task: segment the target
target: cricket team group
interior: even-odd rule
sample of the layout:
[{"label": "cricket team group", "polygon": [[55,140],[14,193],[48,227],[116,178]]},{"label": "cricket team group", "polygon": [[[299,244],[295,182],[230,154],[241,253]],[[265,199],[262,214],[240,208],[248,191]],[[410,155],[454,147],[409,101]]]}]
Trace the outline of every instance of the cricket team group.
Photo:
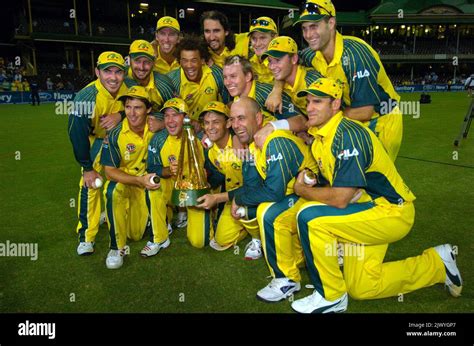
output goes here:
[{"label": "cricket team group", "polygon": [[[414,195],[398,172],[395,163],[402,139],[402,115],[398,107],[389,107],[390,113],[384,113],[385,105],[400,101],[376,52],[362,39],[341,35],[336,29],[336,9],[330,0],[307,0],[293,25],[300,27],[308,48],[300,49],[293,38],[279,35],[274,21],[268,17],[253,19],[248,32],[233,34],[227,16],[217,10],[202,13],[200,35],[183,35],[178,20],[167,16],[158,19],[154,42],[136,40],[131,44],[127,63],[118,52],[106,51],[98,57],[95,80],[77,93],[74,102],[90,102],[94,104],[92,115],[77,111],[69,113],[68,130],[75,158],[81,167],[77,232],[79,238],[78,255],[92,255],[101,219],[101,193],[105,203],[105,219],[110,233],[110,250],[106,259],[106,268],[119,269],[130,250],[127,241],[149,240],[139,254],[145,257],[154,256],[168,247],[173,229],[187,226],[187,239],[194,248],[209,246],[217,252],[232,248],[246,237],[251,238],[245,249],[245,260],[265,260],[273,279],[255,295],[264,303],[285,300],[302,289],[301,270],[306,269],[314,290],[312,294],[292,301],[291,308],[300,313],[346,312],[349,296],[354,299],[374,299],[395,296],[440,283],[456,298],[461,295],[462,281],[455,259],[455,249],[449,243],[430,248],[420,255],[393,262],[383,262],[389,244],[401,239],[410,232],[415,218]],[[197,163],[203,166],[211,192],[199,197],[195,206],[177,207],[172,205],[171,198],[179,167]],[[179,154],[185,127],[192,127],[198,138],[198,161]]]}]

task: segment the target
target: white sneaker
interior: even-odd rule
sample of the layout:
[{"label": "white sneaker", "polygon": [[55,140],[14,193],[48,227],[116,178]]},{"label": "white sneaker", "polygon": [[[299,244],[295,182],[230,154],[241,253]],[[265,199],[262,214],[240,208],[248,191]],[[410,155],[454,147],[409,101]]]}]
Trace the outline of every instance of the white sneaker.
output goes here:
[{"label": "white sneaker", "polygon": [[446,277],[445,284],[448,289],[450,293],[453,297],[457,297],[461,296],[462,286],[462,280],[459,269],[457,267],[455,255],[452,248],[451,244],[445,244],[443,245],[437,246],[434,248],[443,261],[446,271]]},{"label": "white sneaker", "polygon": [[107,216],[105,211],[104,211],[102,212],[101,212],[99,221],[99,225],[102,225],[106,223],[107,221]]},{"label": "white sneaker", "polygon": [[146,246],[141,250],[140,255],[144,257],[150,257],[156,255],[161,250],[159,249],[164,249],[168,247],[170,245],[170,241],[169,238],[164,241],[160,243],[155,243],[148,241]]},{"label": "white sneaker", "polygon": [[80,242],[77,248],[77,254],[81,256],[87,255],[91,255],[94,251],[94,242]]},{"label": "white sneaker", "polygon": [[301,299],[295,300],[291,305],[293,310],[299,313],[307,313],[305,314],[314,313],[339,313],[343,312],[347,310],[348,300],[347,292],[340,298],[334,301],[329,301],[324,298],[315,290],[314,290],[313,294]]},{"label": "white sneaker", "polygon": [[246,245],[245,250],[245,260],[254,260],[258,259],[262,257],[262,249],[261,240],[259,239],[254,238]]},{"label": "white sneaker", "polygon": [[167,224],[168,233],[170,236],[173,232],[173,229],[170,223]]},{"label": "white sneaker", "polygon": [[127,244],[123,249],[117,250],[110,250],[107,256],[106,261],[106,267],[109,269],[116,269],[120,268],[123,264],[123,257],[130,254],[130,248]]},{"label": "white sneaker", "polygon": [[226,246],[222,246],[218,244],[214,238],[210,240],[209,246],[215,250],[218,251],[223,251],[231,247],[233,245],[231,244]]},{"label": "white sneaker", "polygon": [[301,288],[300,282],[295,282],[287,278],[275,278],[265,287],[257,292],[257,299],[267,302],[277,302],[281,300],[285,299],[292,295],[293,293],[298,292]]},{"label": "white sneaker", "polygon": [[178,228],[183,228],[187,226],[187,212],[185,211],[179,211],[175,222],[175,227]]}]

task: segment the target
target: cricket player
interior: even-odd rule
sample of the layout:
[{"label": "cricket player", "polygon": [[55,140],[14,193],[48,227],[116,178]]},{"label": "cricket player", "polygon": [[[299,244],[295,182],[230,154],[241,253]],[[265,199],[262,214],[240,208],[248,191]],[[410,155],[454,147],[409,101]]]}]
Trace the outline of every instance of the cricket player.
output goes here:
[{"label": "cricket player", "polygon": [[[205,133],[213,144],[207,151],[207,160],[213,169],[220,176],[224,186],[223,191],[202,196],[198,200],[200,203],[197,207],[205,209],[212,209],[217,205],[224,204],[217,217],[217,225],[215,235],[211,240],[210,245],[214,250],[222,251],[231,247],[250,234],[252,238],[259,239],[259,234],[258,225],[256,221],[256,207],[251,210],[247,210],[247,221],[244,217],[240,220],[234,219],[231,214],[231,201],[228,196],[228,192],[242,186],[244,182],[242,174],[242,162],[238,154],[236,155],[234,151],[233,140],[228,124],[229,110],[223,103],[216,101],[211,101],[204,109],[200,117],[202,120]],[[255,249],[252,241],[246,246],[245,259],[250,260],[254,260],[262,257],[262,253],[259,247]]]},{"label": "cricket player", "polygon": [[300,53],[305,66],[312,66],[324,76],[337,80],[338,79],[344,83],[344,91],[343,100],[345,107],[343,112],[346,117],[362,122],[374,132],[383,144],[393,162],[395,161],[401,144],[403,131],[402,114],[399,107],[400,97],[396,92],[390,80],[376,51],[361,39],[350,36],[342,36],[336,29],[336,9],[330,0],[308,0],[299,18],[294,24],[301,23],[303,36],[310,47]]},{"label": "cricket player", "polygon": [[229,98],[226,88],[223,83],[222,69],[215,65],[210,67],[206,65],[209,55],[206,45],[200,38],[193,36],[185,36],[178,45],[176,51],[181,67],[169,73],[168,75],[172,82],[177,94],[185,101],[189,110],[189,116],[196,124],[204,106],[211,101],[221,101],[228,104]]},{"label": "cricket player", "polygon": [[[286,298],[295,292],[299,291],[301,278],[297,267],[302,261],[303,256],[297,235],[296,214],[300,207],[305,202],[293,193],[293,184],[298,172],[306,167],[316,171],[316,164],[310,153],[309,148],[302,139],[296,136],[289,131],[277,130],[267,137],[261,150],[256,147],[253,138],[256,133],[263,125],[263,116],[259,106],[255,100],[247,97],[241,97],[238,101],[232,102],[230,118],[233,130],[239,138],[240,142],[248,146],[249,151],[253,156],[253,165],[248,163],[243,167],[244,183],[242,187],[228,192],[229,196],[232,201],[231,211],[233,216],[238,219],[237,211],[238,206],[257,207],[257,221],[259,226],[261,242],[272,278],[271,282],[257,293],[257,298],[266,302],[275,302]],[[244,179],[247,175],[251,179]]]},{"label": "cricket player", "polygon": [[[298,47],[295,41],[291,37],[285,36],[279,36],[271,41],[266,52],[262,55],[262,59],[268,59],[269,68],[273,75],[276,81],[283,83],[283,89],[290,97],[294,105],[306,116],[306,100],[297,97],[297,92],[305,88],[321,76],[316,70],[304,67],[298,64]],[[265,126],[256,136],[255,141],[257,146],[261,147],[266,137],[275,130],[291,130],[295,132],[306,130],[306,127],[300,123],[296,128],[286,119],[282,119]],[[298,120],[305,123],[306,118],[302,117]]]},{"label": "cricket player", "polygon": [[177,45],[181,36],[180,27],[180,23],[174,18],[169,16],[165,16],[158,19],[156,29],[155,38],[151,43],[154,50],[155,61],[153,70],[162,74],[166,74],[179,67],[179,63],[174,54]]},{"label": "cricket player", "polygon": [[207,42],[211,61],[222,69],[226,57],[230,55],[241,55],[248,58],[249,52],[249,38],[247,33],[233,34],[229,21],[226,15],[218,11],[208,11],[203,13],[200,19],[201,27],[205,41]]},{"label": "cricket player", "polygon": [[[149,92],[152,105],[152,112],[155,117],[162,120],[162,115],[159,111],[166,101],[174,97],[175,92],[170,79],[165,75],[152,70],[155,59],[154,53],[152,45],[148,42],[144,40],[134,40],[130,46],[129,54],[130,58],[130,66],[127,77],[125,79],[125,84],[129,87],[137,85],[143,86]],[[161,129],[165,126],[161,123]]]},{"label": "cricket player", "polygon": [[[158,211],[157,214],[151,213],[151,220],[153,232],[150,240],[146,247],[142,250],[142,255],[148,256],[151,249],[167,239],[168,233],[166,219],[170,220],[170,212],[167,213],[167,206],[170,205],[172,192],[176,180],[176,176],[178,169],[178,160],[180,153],[184,120],[188,113],[188,109],[186,103],[181,98],[174,98],[167,101],[161,110],[164,115],[165,129],[155,134],[150,144],[147,165],[147,172],[154,173],[161,177],[161,188],[150,192],[148,204],[150,209]],[[201,248],[208,245],[213,236],[213,231],[210,214],[209,210],[204,210],[193,207],[187,207],[187,217],[188,223],[187,232],[187,236],[190,243],[193,247]],[[202,156],[204,158],[203,147],[199,143]],[[188,165],[187,160],[182,165]]]},{"label": "cricket player", "polygon": [[123,104],[117,99],[126,93],[127,89],[123,82],[125,74],[125,62],[122,56],[116,52],[108,51],[99,55],[95,72],[98,80],[90,83],[75,95],[74,102],[75,108],[74,113],[69,114],[68,132],[72,145],[76,161],[80,164],[82,171],[82,176],[79,184],[80,188],[78,202],[78,216],[79,220],[77,228],[79,243],[77,250],[78,255],[88,255],[93,253],[95,238],[98,232],[101,212],[100,191],[95,185],[95,179],[101,179],[102,167],[100,163],[100,153],[103,140],[106,135],[106,131],[116,126],[121,120],[121,116],[118,112],[123,110]]},{"label": "cricket player", "polygon": [[[119,269],[123,264],[123,257],[129,254],[130,250],[126,244],[128,239],[136,241],[142,239],[149,217],[146,201],[145,189],[152,190],[158,189],[161,185],[150,182],[150,178],[156,174],[146,174],[146,163],[148,151],[148,146],[153,134],[148,128],[146,116],[151,112],[152,106],[148,92],[144,87],[134,86],[129,89],[127,93],[120,98],[124,104],[126,116],[122,123],[111,131],[104,141],[101,157],[101,163],[104,167],[105,173],[108,180],[104,187],[104,191],[110,238],[110,250],[106,259],[106,268],[111,269]],[[158,248],[167,248],[170,242],[167,238]]]},{"label": "cricket player", "polygon": [[278,35],[278,29],[273,19],[266,17],[260,17],[251,21],[251,25],[249,31],[249,36],[253,54],[249,58],[253,70],[259,82],[266,83],[273,83],[274,78],[268,66],[268,60],[262,59],[262,55],[268,50],[268,46],[272,39],[276,38]]},{"label": "cricket player", "polygon": [[[309,132],[316,138],[310,149],[319,166],[319,182],[314,188],[303,183],[304,172],[300,173],[294,186],[295,193],[310,202],[303,205],[297,214],[298,230],[303,248],[310,279],[315,288],[314,293],[307,297],[293,302],[291,307],[299,313],[317,313],[342,312],[347,309],[348,294],[355,299],[374,299],[395,296],[439,283],[445,283],[453,296],[459,296],[462,289],[462,281],[451,246],[447,244],[428,249],[418,256],[391,262],[383,263],[388,244],[404,238],[413,226],[415,215],[414,196],[397,171],[393,162],[374,133],[359,123],[344,117],[340,109],[344,88],[334,79],[322,78],[298,94],[307,98],[307,105]],[[335,247],[336,242],[348,243],[360,251],[345,251],[344,262],[344,275],[339,269]],[[355,203],[351,201],[358,188],[364,192]]]},{"label": "cricket player", "polygon": [[260,107],[264,115],[264,123],[271,121],[277,121],[277,119],[287,119],[290,129],[297,132],[307,129],[305,125],[306,121],[305,117],[301,115],[302,113],[293,103],[291,99],[285,91],[282,95],[283,101],[283,108],[281,113],[277,112],[275,113],[268,111],[265,107],[265,101],[272,89],[272,84],[262,83],[256,80],[252,66],[248,59],[237,55],[226,58],[223,69],[224,83],[230,95],[236,100],[242,96],[247,96],[256,100]]}]

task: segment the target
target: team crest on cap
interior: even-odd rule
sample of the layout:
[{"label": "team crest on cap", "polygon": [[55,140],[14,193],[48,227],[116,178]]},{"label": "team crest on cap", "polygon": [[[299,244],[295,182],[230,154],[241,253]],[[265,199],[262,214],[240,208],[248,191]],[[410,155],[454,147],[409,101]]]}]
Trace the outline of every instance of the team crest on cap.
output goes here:
[{"label": "team crest on cap", "polygon": [[172,22],[173,21],[169,18],[167,18],[163,20],[163,24],[171,24]]},{"label": "team crest on cap", "polygon": [[112,54],[107,55],[107,59],[111,60],[118,61],[119,59],[118,55],[114,53],[110,53]]},{"label": "team crest on cap", "polygon": [[213,108],[217,108],[218,105],[216,103],[212,102],[210,103],[209,103],[207,108],[211,108],[209,109]]},{"label": "team crest on cap", "polygon": [[146,43],[142,43],[136,48],[144,50],[148,50],[147,44]]}]

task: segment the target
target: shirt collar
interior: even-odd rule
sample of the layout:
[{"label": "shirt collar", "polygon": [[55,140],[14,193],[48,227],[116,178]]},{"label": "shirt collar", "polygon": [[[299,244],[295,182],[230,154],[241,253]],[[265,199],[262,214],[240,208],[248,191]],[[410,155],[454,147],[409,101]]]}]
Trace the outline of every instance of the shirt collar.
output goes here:
[{"label": "shirt collar", "polygon": [[343,117],[343,115],[342,111],[340,111],[334,115],[322,128],[312,127],[307,132],[315,137],[317,136],[322,137],[326,137],[330,135],[336,131],[336,129]]}]

